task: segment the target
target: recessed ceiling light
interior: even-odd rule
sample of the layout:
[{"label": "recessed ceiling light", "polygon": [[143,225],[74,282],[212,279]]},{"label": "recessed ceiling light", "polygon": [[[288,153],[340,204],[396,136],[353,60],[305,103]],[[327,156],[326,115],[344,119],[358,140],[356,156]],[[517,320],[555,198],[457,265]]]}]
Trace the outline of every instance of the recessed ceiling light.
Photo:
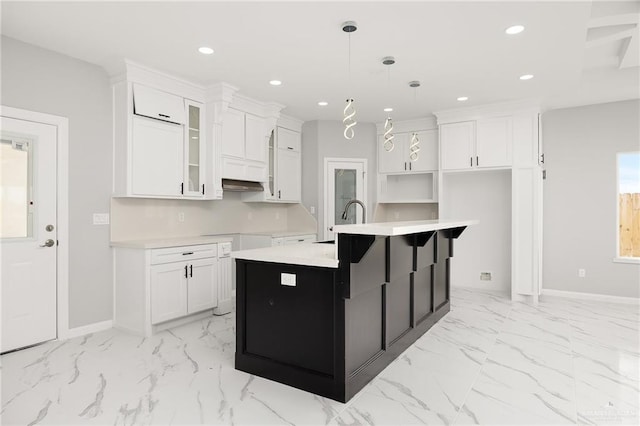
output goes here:
[{"label": "recessed ceiling light", "polygon": [[384,112],[392,112],[393,110],[393,108],[387,107],[388,108],[384,108]]},{"label": "recessed ceiling light", "polygon": [[273,85],[274,86],[278,86],[282,84],[283,83],[279,80],[272,80],[268,82],[270,83],[269,84]]},{"label": "recessed ceiling light", "polygon": [[214,51],[212,48],[208,47],[201,47],[197,50],[201,53],[204,54],[209,55],[214,53]]},{"label": "recessed ceiling light", "polygon": [[523,30],[524,32],[525,27],[521,25],[513,25],[515,26],[508,27],[505,31],[505,33],[509,35],[513,35],[521,33]]},{"label": "recessed ceiling light", "polygon": [[468,99],[468,97],[464,96],[460,97],[458,97],[457,100],[462,102],[463,101],[467,101]]},{"label": "recessed ceiling light", "polygon": [[327,106],[328,104],[328,102],[324,101],[319,101],[318,104],[320,106]]},{"label": "recessed ceiling light", "polygon": [[521,76],[520,75],[520,80],[529,80],[533,78],[534,76],[531,74],[526,74]]}]

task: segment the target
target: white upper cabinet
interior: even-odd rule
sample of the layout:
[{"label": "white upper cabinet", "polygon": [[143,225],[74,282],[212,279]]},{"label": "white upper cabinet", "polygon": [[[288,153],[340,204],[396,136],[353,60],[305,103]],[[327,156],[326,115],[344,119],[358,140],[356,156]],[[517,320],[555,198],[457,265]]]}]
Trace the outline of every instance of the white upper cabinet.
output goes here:
[{"label": "white upper cabinet", "polygon": [[222,150],[222,178],[253,181],[267,181],[267,133],[265,129],[265,119],[261,117],[232,108],[229,108],[225,114],[222,126],[222,138],[221,142]]},{"label": "white upper cabinet", "polygon": [[475,142],[475,122],[464,122],[440,125],[440,136],[441,166],[442,170],[469,169],[473,167],[473,162]]},{"label": "white upper cabinet", "polygon": [[[243,193],[241,198],[245,201],[260,202],[272,202],[297,203],[301,201],[301,132],[280,126],[276,126],[265,143],[267,162],[267,180],[263,183],[264,192]],[[292,123],[286,122],[293,128],[300,128],[303,123],[295,121]]]},{"label": "white upper cabinet", "polygon": [[[114,138],[114,197],[129,197],[180,199],[208,199],[205,193],[207,187],[212,190],[213,149],[207,143],[204,121],[204,105],[196,100],[202,95],[192,88],[179,85],[166,77],[165,84],[160,91],[161,78],[146,69],[144,77],[135,66],[127,67],[127,73],[113,84]],[[148,85],[141,83],[142,80],[153,82]]]},{"label": "white upper cabinet", "polygon": [[182,97],[139,84],[133,84],[134,110],[134,114],[148,117],[173,123],[181,124],[185,124],[185,114],[183,101]]},{"label": "white upper cabinet", "polygon": [[225,113],[222,128],[222,136],[221,151],[223,156],[227,156],[239,158],[241,159],[245,157],[245,122],[244,113],[235,109],[229,108]]},{"label": "white upper cabinet", "polygon": [[143,196],[181,197],[183,186],[183,128],[179,125],[165,123],[141,117],[133,117],[132,148],[131,157],[131,183],[132,195]]},{"label": "white upper cabinet", "polygon": [[247,113],[245,116],[245,155],[246,159],[263,163],[266,163],[267,159],[266,157],[267,145],[265,126],[265,121],[263,118]]},{"label": "white upper cabinet", "polygon": [[437,130],[427,130],[417,132],[419,146],[418,159],[411,162],[410,151],[411,138],[414,132],[406,133],[399,133],[395,134],[393,139],[394,149],[388,152],[384,149],[384,136],[380,135],[378,139],[378,171],[381,173],[394,173],[413,172],[436,171],[438,168],[438,149]]},{"label": "white upper cabinet", "polygon": [[277,199],[282,201],[297,202],[301,201],[301,157],[300,152],[280,148],[282,149],[278,149],[277,168]]},{"label": "white upper cabinet", "polygon": [[476,167],[509,167],[512,163],[512,117],[500,117],[494,118],[477,120],[476,125]]},{"label": "white upper cabinet", "polygon": [[508,116],[445,124],[440,125],[441,166],[443,170],[465,170],[479,168],[489,168],[512,167],[512,117]]}]

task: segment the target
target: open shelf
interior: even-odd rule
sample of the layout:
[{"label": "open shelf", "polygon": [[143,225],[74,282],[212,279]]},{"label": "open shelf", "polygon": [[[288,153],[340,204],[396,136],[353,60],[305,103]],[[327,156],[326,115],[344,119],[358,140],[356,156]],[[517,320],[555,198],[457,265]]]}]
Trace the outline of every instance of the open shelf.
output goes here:
[{"label": "open shelf", "polygon": [[378,175],[378,189],[379,187],[378,200],[379,203],[434,203],[438,202],[436,187],[436,172],[427,172],[423,173],[397,174],[392,174]]}]

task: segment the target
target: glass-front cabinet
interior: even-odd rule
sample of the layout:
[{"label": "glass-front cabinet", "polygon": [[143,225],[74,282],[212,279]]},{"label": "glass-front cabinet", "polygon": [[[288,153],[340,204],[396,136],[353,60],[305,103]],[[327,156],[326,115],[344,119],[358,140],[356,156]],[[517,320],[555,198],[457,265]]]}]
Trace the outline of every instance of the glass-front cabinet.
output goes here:
[{"label": "glass-front cabinet", "polygon": [[207,189],[204,183],[204,136],[202,127],[203,109],[202,104],[185,99],[185,106],[187,110],[187,122],[185,128],[185,156],[185,167],[184,196],[201,197],[205,195]]},{"label": "glass-front cabinet", "polygon": [[275,129],[270,132],[268,144],[268,189],[266,195],[267,199],[273,199],[275,196],[275,158],[276,154],[275,137]]}]

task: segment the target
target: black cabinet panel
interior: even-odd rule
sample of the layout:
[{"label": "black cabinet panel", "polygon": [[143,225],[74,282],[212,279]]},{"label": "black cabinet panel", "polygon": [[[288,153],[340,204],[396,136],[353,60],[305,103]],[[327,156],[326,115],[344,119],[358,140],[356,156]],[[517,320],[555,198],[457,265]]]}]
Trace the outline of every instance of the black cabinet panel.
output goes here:
[{"label": "black cabinet panel", "polygon": [[386,337],[387,345],[389,345],[406,332],[411,326],[411,316],[412,310],[411,306],[410,283],[410,274],[406,274],[386,286],[386,296],[387,300],[386,309]]},{"label": "black cabinet panel", "polygon": [[[333,289],[333,273],[319,268],[300,267],[267,263],[247,263],[245,271],[246,275],[246,316],[245,331],[246,353],[265,357],[289,364],[327,374],[333,374]],[[296,274],[296,287],[280,285],[282,272]]]},{"label": "black cabinet panel", "polygon": [[383,286],[379,285],[372,290],[359,294],[357,298],[345,300],[346,342],[346,366],[347,376],[351,374],[382,350],[384,333],[383,326]]},{"label": "black cabinet panel", "polygon": [[434,306],[436,309],[442,304],[449,299],[448,289],[450,276],[449,273],[449,261],[450,253],[452,249],[451,240],[446,236],[444,232],[437,232],[436,249],[436,255],[437,261],[436,266],[434,288]]},{"label": "black cabinet panel", "polygon": [[388,282],[393,282],[399,279],[405,279],[410,272],[414,270],[414,240],[413,236],[398,236],[389,238],[389,250],[386,251],[389,258],[389,269],[387,278]]},{"label": "black cabinet panel", "polygon": [[419,270],[414,273],[414,309],[416,322],[420,322],[423,318],[432,312],[432,293],[433,273],[434,267],[433,265]]}]

